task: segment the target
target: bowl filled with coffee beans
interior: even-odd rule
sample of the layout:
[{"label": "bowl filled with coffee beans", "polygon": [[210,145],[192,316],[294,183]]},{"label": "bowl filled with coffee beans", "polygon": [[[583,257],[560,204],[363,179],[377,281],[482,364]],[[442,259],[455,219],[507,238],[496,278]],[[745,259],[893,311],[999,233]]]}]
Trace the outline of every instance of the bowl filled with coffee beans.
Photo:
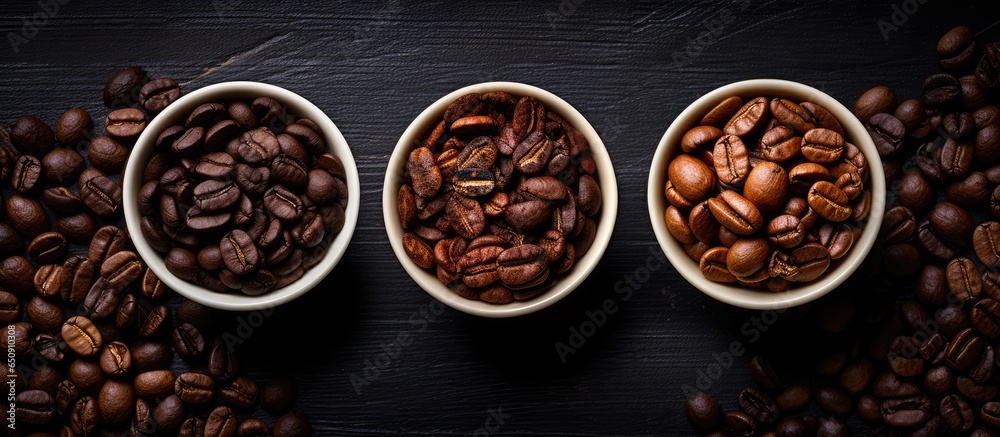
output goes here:
[{"label": "bowl filled with coffee beans", "polygon": [[201,304],[228,310],[254,310],[276,306],[296,298],[320,283],[344,255],[358,218],[360,190],[357,170],[346,140],[324,112],[299,95],[276,86],[254,82],[227,82],[204,87],[177,99],[147,125],[130,156],[122,180],[123,205],[127,227],[139,254],[168,287]]},{"label": "bowl filled with coffee beans", "polygon": [[486,317],[510,317],[532,313],[559,301],[582,283],[599,262],[611,238],[617,212],[617,187],[612,162],[597,132],[577,110],[556,95],[531,85],[507,82],[489,82],[465,87],[446,95],[424,110],[403,133],[390,159],[383,190],[383,213],[389,241],[400,263],[421,288],[440,301],[463,312]]},{"label": "bowl filled with coffee beans", "polygon": [[886,186],[877,148],[862,123],[836,99],[808,85],[782,80],[758,79],[725,85],[697,99],[674,120],[659,143],[652,164],[648,186],[648,206],[654,232],[665,254],[681,275],[699,290],[721,301],[744,308],[769,309],[793,307],[813,300],[836,288],[861,264],[875,242],[884,213]]}]

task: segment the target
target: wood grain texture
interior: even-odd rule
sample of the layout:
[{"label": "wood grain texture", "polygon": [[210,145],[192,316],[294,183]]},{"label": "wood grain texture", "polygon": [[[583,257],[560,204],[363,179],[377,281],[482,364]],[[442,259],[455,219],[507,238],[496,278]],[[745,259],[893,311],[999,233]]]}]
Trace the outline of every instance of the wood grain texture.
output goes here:
[{"label": "wood grain texture", "polygon": [[[941,33],[960,23],[974,28],[981,42],[1000,39],[1000,28],[984,2],[961,3],[928,0],[885,39],[877,26],[904,2],[833,1],[644,1],[372,2],[248,1],[103,2],[70,0],[17,52],[0,42],[0,122],[9,123],[22,114],[35,114],[53,124],[64,109],[77,105],[102,118],[106,111],[99,102],[104,81],[122,65],[143,65],[153,76],[177,78],[187,91],[226,80],[256,80],[281,86],[305,96],[327,112],[348,139],[362,178],[361,219],[349,250],[334,273],[315,291],[265,317],[243,346],[249,367],[257,376],[290,375],[299,383],[301,407],[311,416],[317,435],[471,435],[484,426],[492,408],[510,416],[494,435],[688,435],[693,433],[683,414],[683,389],[735,341],[749,349],[707,389],[731,409],[738,389],[749,383],[743,366],[755,350],[784,351],[792,361],[808,361],[785,342],[795,342],[795,322],[779,321],[754,342],[744,326],[760,313],[734,309],[696,292],[668,264],[651,273],[626,301],[621,283],[640,272],[650,254],[659,252],[646,212],[646,179],[653,151],[671,120],[693,99],[723,84],[748,78],[784,78],[816,86],[851,107],[858,94],[877,83],[890,86],[901,99],[917,96],[922,77],[937,70],[934,46]],[[484,320],[445,308],[439,315],[423,316],[433,301],[402,271],[387,242],[381,214],[381,189],[389,154],[408,123],[431,102],[461,86],[489,80],[514,80],[540,86],[564,98],[589,119],[607,144],[617,172],[621,202],[615,234],[603,260],[585,284],[564,301],[540,313],[515,320]],[[564,365],[554,348],[610,298],[619,309]],[[37,1],[5,2],[0,8],[0,34],[22,33],[22,18],[41,12]],[[349,378],[361,374],[403,332],[410,340],[358,394]]]}]

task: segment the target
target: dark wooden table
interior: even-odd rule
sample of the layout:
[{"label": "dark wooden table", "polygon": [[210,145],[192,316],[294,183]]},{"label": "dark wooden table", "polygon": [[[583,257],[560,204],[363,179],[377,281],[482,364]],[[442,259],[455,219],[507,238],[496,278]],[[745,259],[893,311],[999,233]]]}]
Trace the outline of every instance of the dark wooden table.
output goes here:
[{"label": "dark wooden table", "polygon": [[[244,315],[254,328],[233,323],[232,332],[247,337],[242,349],[255,376],[289,375],[300,385],[299,405],[311,416],[317,435],[405,434],[410,435],[691,435],[683,410],[685,391],[719,359],[721,371],[700,381],[730,409],[739,388],[749,383],[744,363],[760,348],[793,355],[801,350],[784,339],[794,327],[759,312],[738,310],[703,296],[660,260],[646,210],[646,179],[653,151],[670,121],[692,100],[722,84],[749,78],[784,78],[816,86],[851,107],[856,97],[872,85],[887,84],[903,99],[918,96],[921,78],[937,70],[934,47],[940,34],[958,24],[970,25],[982,42],[1000,39],[1000,28],[987,4],[935,0],[790,2],[786,1],[659,2],[582,0],[485,2],[332,2],[223,0],[159,2],[113,2],[54,0],[59,10],[43,8],[38,1],[4,1],[0,8],[0,29],[9,45],[0,42],[0,122],[9,123],[22,114],[34,114],[51,123],[69,106],[82,106],[99,118],[108,112],[100,103],[103,82],[121,66],[142,65],[155,77],[175,77],[188,91],[220,81],[247,80],[269,82],[300,93],[326,111],[347,137],[361,174],[361,218],[348,252],[332,275],[310,294],[269,314]],[[617,173],[621,203],[614,237],[602,261],[588,281],[567,299],[536,315],[512,320],[485,320],[439,306],[404,273],[387,243],[380,201],[387,160],[400,134],[418,113],[441,96],[464,85],[492,80],[520,81],[549,89],[572,104],[591,121],[609,148]],[[593,333],[583,326],[608,298],[619,308]],[[724,354],[734,342],[748,351],[729,364]],[[561,357],[555,346],[562,341],[576,351]],[[590,335],[576,342],[571,333],[582,328]],[[644,271],[650,256],[656,271]]]}]

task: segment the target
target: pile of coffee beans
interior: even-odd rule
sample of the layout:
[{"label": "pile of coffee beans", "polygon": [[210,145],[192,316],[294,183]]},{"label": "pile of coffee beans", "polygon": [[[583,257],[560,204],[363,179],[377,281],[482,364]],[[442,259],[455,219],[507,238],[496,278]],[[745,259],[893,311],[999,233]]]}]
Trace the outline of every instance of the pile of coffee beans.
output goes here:
[{"label": "pile of coffee beans", "polygon": [[[760,356],[750,360],[750,375],[755,383],[737,396],[738,411],[725,412],[714,398],[704,392],[693,395],[686,404],[689,419],[704,435],[851,436],[847,423],[854,414],[883,435],[937,436],[946,435],[993,436],[1000,432],[1000,227],[1000,80],[1000,43],[978,46],[970,29],[959,26],[943,35],[937,48],[943,70],[924,79],[921,97],[898,102],[892,90],[881,85],[864,92],[856,102],[855,113],[866,125],[879,150],[889,187],[888,209],[874,250],[849,285],[810,305],[786,312],[783,322],[810,325],[795,330],[817,346],[802,345],[801,354],[784,354],[774,368]],[[815,375],[799,375],[801,381],[790,381],[773,369],[800,367],[800,360],[812,365]],[[813,400],[825,416],[818,419],[805,410]]]},{"label": "pile of coffee beans", "polygon": [[449,105],[423,145],[410,151],[398,197],[399,218],[405,230],[402,243],[407,254],[420,268],[435,269],[438,279],[462,297],[498,304],[531,299],[549,287],[556,275],[567,272],[578,258],[585,254],[594,241],[597,225],[595,218],[601,209],[602,201],[595,162],[589,154],[589,144],[584,135],[537,99],[529,96],[519,98],[501,91],[462,95]]},{"label": "pile of coffee beans", "polygon": [[868,163],[858,148],[845,139],[842,125],[828,110],[812,102],[797,102],[782,98],[755,97],[746,101],[737,95],[725,99],[703,116],[698,125],[685,132],[680,143],[682,153],[670,160],[665,193],[669,205],[665,212],[667,228],[709,280],[777,291],[789,290],[791,284],[814,281],[849,252],[855,240],[859,237],[871,205]]},{"label": "pile of coffee beans", "polygon": [[292,283],[323,258],[329,243],[344,225],[348,194],[345,169],[337,156],[329,152],[320,128],[314,121],[291,114],[281,102],[269,97],[260,97],[253,100],[200,104],[178,124],[159,132],[156,142],[157,152],[145,168],[139,198],[142,235],[155,250],[165,255],[165,266],[175,276],[218,292],[237,291],[250,295],[259,295]]},{"label": "pile of coffee beans", "polygon": [[[54,130],[37,117],[23,116],[10,129],[0,124],[0,199],[0,214],[7,219],[0,222],[0,323],[10,348],[10,380],[16,429],[3,427],[0,435],[75,436],[97,435],[268,436],[302,437],[312,434],[307,417],[294,407],[294,388],[288,380],[275,379],[261,385],[244,375],[233,342],[227,342],[226,314],[179,297],[156,277],[137,255],[122,222],[119,174],[136,139],[145,127],[146,120],[178,97],[181,91],[171,79],[148,80],[146,72],[136,66],[116,73],[105,88],[105,101],[112,110],[105,119],[105,135],[93,136],[93,122],[87,111],[75,107],[63,113]],[[272,426],[251,416],[258,405],[276,418]]]}]

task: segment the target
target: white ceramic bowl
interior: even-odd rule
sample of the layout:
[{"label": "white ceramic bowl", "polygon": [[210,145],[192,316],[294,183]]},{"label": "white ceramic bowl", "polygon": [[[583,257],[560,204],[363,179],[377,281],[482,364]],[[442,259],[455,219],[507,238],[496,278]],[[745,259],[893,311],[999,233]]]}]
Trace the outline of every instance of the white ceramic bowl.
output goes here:
[{"label": "white ceramic bowl", "polygon": [[[211,307],[227,310],[249,311],[275,307],[299,297],[320,283],[333,269],[346,251],[356,226],[361,195],[357,168],[348,144],[336,126],[324,112],[303,97],[277,86],[255,82],[226,82],[204,87],[184,95],[155,117],[148,125],[138,140],[130,156],[122,177],[123,205],[128,232],[139,254],[156,275],[168,286],[187,298]],[[320,127],[329,151],[340,158],[346,170],[349,199],[345,214],[345,223],[342,230],[330,243],[322,260],[304,273],[302,277],[286,286],[258,296],[250,296],[237,293],[220,293],[178,278],[166,269],[162,256],[146,242],[140,229],[140,216],[137,203],[138,193],[142,185],[142,174],[146,164],[154,155],[156,138],[167,127],[179,123],[198,105],[209,102],[224,102],[236,99],[253,99],[262,96],[272,97],[285,105],[289,112],[316,122]]]},{"label": "white ceramic bowl", "polygon": [[[883,217],[886,199],[886,188],[881,160],[873,143],[862,124],[853,113],[832,97],[814,88],[797,82],[769,79],[758,79],[738,82],[723,86],[702,96],[690,105],[673,121],[660,141],[652,161],[647,189],[649,214],[657,240],[671,263],[686,280],[709,296],[732,305],[752,309],[776,309],[794,307],[814,300],[833,290],[850,276],[863,261],[875,242]],[[668,231],[665,220],[665,211],[668,205],[664,193],[668,163],[679,153],[681,138],[687,130],[697,125],[702,116],[724,99],[735,94],[746,99],[760,96],[786,98],[799,102],[808,101],[818,104],[831,112],[843,126],[848,141],[856,145],[863,153],[869,165],[869,184],[872,196],[871,208],[866,224],[859,240],[855,242],[849,253],[821,277],[810,283],[794,285],[789,291],[777,293],[709,281],[702,275],[697,263],[686,254],[682,246]]]},{"label": "white ceramic bowl", "polygon": [[[401,136],[389,160],[383,190],[383,212],[387,234],[392,248],[403,267],[419,286],[436,299],[453,308],[474,315],[496,318],[512,317],[531,313],[550,306],[570,293],[583,282],[599,262],[610,240],[616,219],[618,204],[618,195],[615,174],[610,157],[602,141],[590,123],[572,106],[554,94],[539,88],[525,84],[509,82],[487,82],[461,88],[439,99],[418,115]],[[591,155],[598,167],[598,180],[602,193],[602,208],[597,219],[597,232],[592,246],[584,256],[576,261],[571,270],[559,277],[548,290],[530,300],[498,305],[464,298],[453,292],[438,280],[434,272],[420,268],[405,253],[402,242],[403,230],[398,213],[397,200],[399,188],[402,184],[405,163],[412,149],[419,146],[442,117],[446,107],[458,97],[470,93],[483,93],[489,91],[504,91],[517,97],[532,96],[538,99],[549,109],[559,114],[585,136],[589,143]]]}]

